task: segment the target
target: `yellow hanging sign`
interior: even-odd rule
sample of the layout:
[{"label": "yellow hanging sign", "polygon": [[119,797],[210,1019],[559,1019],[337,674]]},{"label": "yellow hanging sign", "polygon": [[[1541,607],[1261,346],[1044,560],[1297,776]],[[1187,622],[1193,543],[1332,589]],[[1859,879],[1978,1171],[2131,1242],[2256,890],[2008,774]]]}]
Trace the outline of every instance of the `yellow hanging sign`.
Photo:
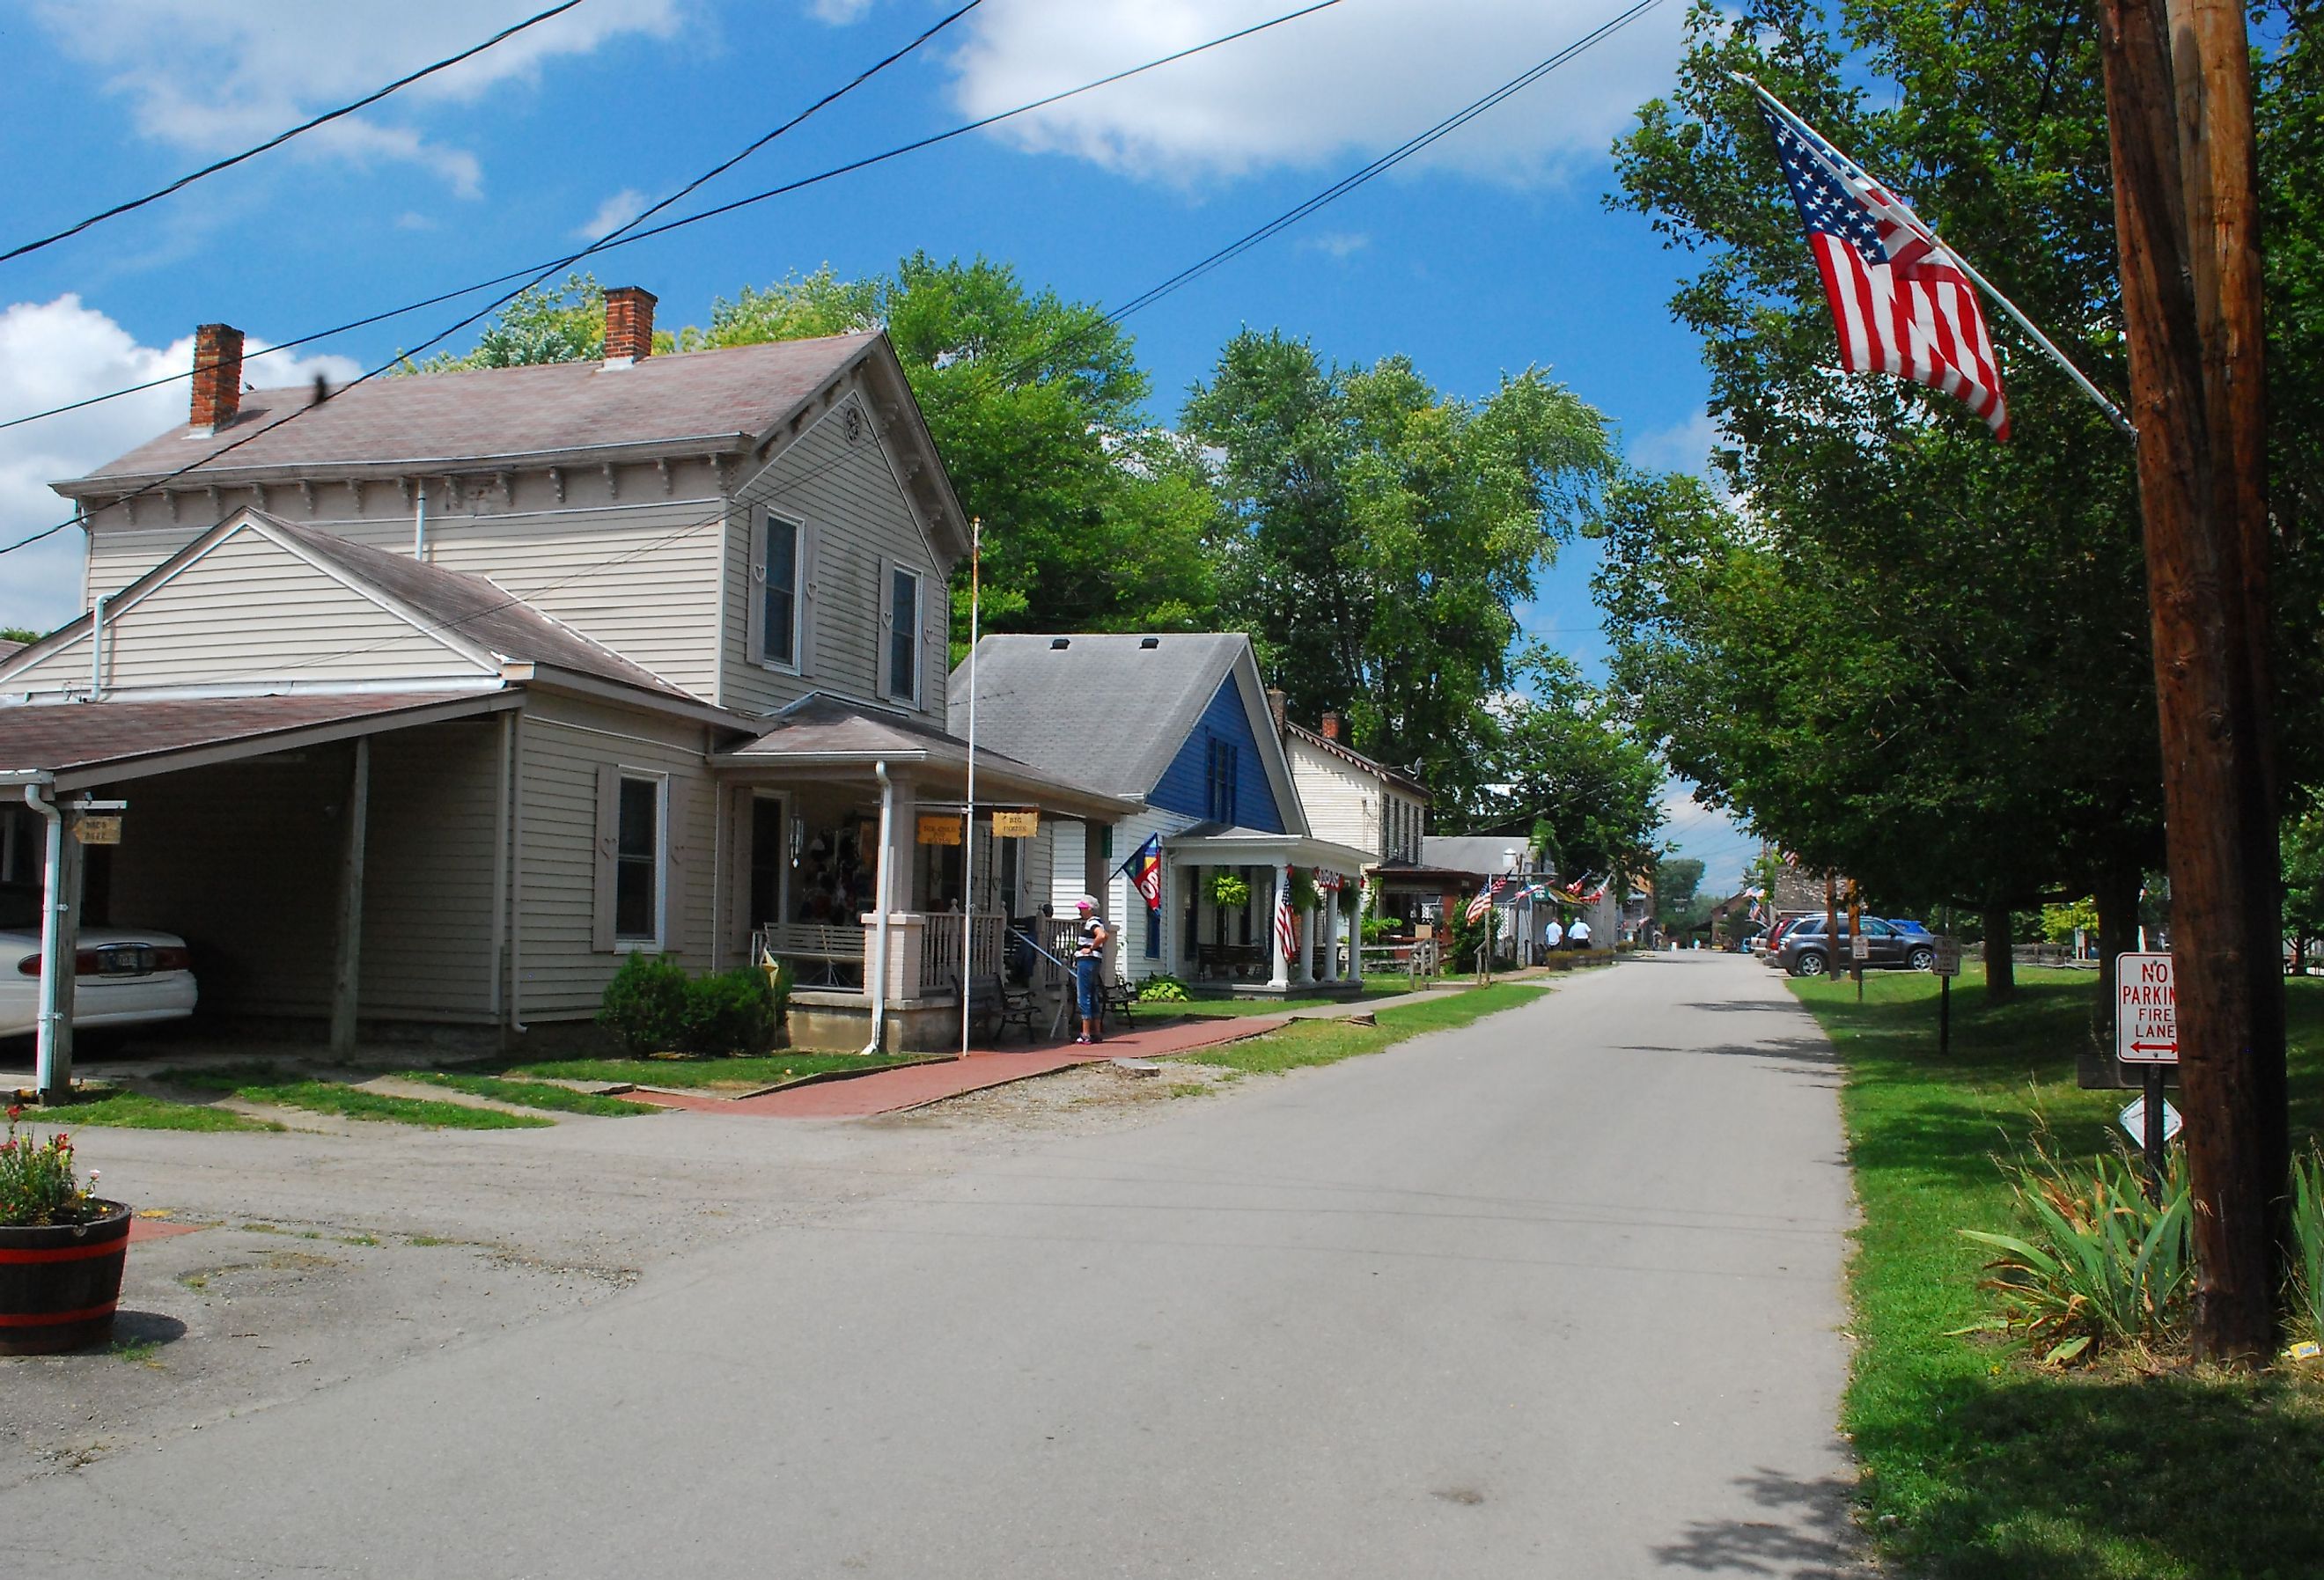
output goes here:
[{"label": "yellow hanging sign", "polygon": [[963,822],[957,815],[939,814],[921,814],[918,819],[917,843],[932,845],[960,845],[963,842]]},{"label": "yellow hanging sign", "polygon": [[1038,835],[1039,816],[1038,810],[996,810],[992,815],[992,832],[997,838],[1030,838]]}]

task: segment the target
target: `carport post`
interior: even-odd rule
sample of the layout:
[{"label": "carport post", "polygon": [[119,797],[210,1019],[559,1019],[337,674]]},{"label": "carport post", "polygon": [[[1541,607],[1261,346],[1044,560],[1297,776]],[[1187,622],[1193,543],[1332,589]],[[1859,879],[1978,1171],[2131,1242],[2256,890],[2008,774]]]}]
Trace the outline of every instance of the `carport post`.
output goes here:
[{"label": "carport post", "polygon": [[25,800],[46,819],[40,991],[36,1047],[36,1083],[42,1104],[62,1104],[69,1099],[71,1086],[75,969],[77,962],[80,845],[66,830],[63,811],[36,786],[26,786]]},{"label": "carport post", "polygon": [[369,767],[368,736],[357,736],[354,742],[346,820],[346,835],[338,901],[337,945],[330,1018],[329,1046],[334,1057],[350,1057],[355,1047],[359,984]]}]

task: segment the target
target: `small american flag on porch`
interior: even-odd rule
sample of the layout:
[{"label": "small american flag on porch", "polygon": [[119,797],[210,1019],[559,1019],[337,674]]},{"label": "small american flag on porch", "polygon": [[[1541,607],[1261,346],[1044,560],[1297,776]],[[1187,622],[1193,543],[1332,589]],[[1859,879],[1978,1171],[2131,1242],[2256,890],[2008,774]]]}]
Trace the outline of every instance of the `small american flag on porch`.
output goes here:
[{"label": "small american flag on porch", "polygon": [[1278,889],[1278,905],[1276,916],[1276,934],[1284,956],[1287,958],[1296,953],[1298,943],[1297,919],[1290,903],[1288,882]]}]

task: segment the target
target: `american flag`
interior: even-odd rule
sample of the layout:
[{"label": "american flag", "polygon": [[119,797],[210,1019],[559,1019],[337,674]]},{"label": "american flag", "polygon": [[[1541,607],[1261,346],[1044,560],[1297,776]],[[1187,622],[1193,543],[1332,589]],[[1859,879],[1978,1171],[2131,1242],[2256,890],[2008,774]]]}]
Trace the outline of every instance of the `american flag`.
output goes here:
[{"label": "american flag", "polygon": [[1492,906],[1507,880],[1488,880],[1466,909],[1465,920],[1472,924],[1480,920]]},{"label": "american flag", "polygon": [[1296,955],[1298,944],[1297,919],[1290,902],[1288,882],[1278,888],[1278,905],[1276,916],[1276,933],[1284,956],[1288,959]]},{"label": "american flag", "polygon": [[1849,371],[1877,371],[1906,378],[1961,400],[2005,442],[2010,429],[2000,374],[1975,290],[1950,254],[1901,199],[1886,190],[1812,130],[1764,106],[1784,171],[1818,263],[1839,336],[1843,364]]}]

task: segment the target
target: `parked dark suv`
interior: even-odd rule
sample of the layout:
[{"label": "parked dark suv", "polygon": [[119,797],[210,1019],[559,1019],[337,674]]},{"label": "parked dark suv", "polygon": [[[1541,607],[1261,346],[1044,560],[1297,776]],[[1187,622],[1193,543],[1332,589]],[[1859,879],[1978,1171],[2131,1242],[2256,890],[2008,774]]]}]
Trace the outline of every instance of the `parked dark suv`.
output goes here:
[{"label": "parked dark suv", "polygon": [[[1792,975],[1815,975],[1827,972],[1836,953],[1843,970],[1851,965],[1851,939],[1845,917],[1841,918],[1836,943],[1826,933],[1826,917],[1810,914],[1788,928],[1775,947],[1774,962]],[[1876,917],[1863,919],[1870,953],[1863,964],[1869,968],[1932,970],[1935,958],[1934,939],[1925,934],[1909,934]]]}]

